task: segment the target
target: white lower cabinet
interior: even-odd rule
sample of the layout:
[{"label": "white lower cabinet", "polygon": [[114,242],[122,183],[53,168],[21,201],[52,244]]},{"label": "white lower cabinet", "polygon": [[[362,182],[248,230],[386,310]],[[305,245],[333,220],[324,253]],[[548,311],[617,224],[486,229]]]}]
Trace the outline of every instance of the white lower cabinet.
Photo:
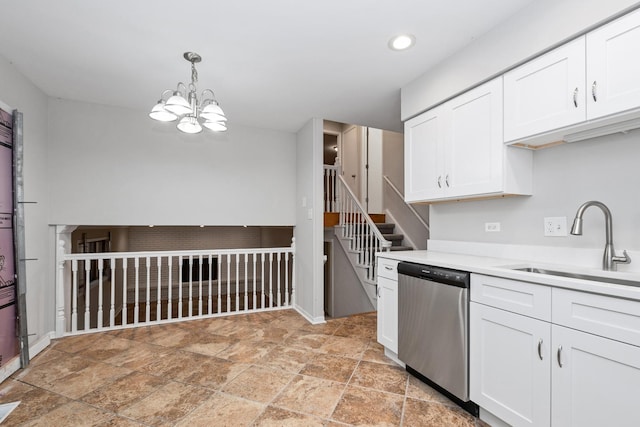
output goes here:
[{"label": "white lower cabinet", "polygon": [[377,341],[394,354],[389,356],[397,355],[398,349],[398,276],[397,269],[398,261],[385,258],[377,258],[377,294],[378,298],[377,309]]},{"label": "white lower cabinet", "polygon": [[377,339],[379,343],[397,355],[398,349],[398,281],[379,276],[377,280],[378,292]]},{"label": "white lower cabinet", "polygon": [[472,275],[470,318],[470,397],[480,407],[512,426],[551,426],[555,427],[638,426],[637,404],[640,391],[640,302],[529,283],[481,275]]},{"label": "white lower cabinet", "polygon": [[548,426],[550,421],[550,404],[549,393],[551,381],[550,370],[551,327],[550,323],[472,302],[470,309],[470,349],[471,353],[470,380],[470,389],[471,399],[480,406],[512,425],[525,426]]},{"label": "white lower cabinet", "polygon": [[552,426],[594,427],[599,426],[631,427],[640,425],[637,409],[640,393],[640,347],[635,346],[557,325],[552,325],[553,352],[552,375]]}]

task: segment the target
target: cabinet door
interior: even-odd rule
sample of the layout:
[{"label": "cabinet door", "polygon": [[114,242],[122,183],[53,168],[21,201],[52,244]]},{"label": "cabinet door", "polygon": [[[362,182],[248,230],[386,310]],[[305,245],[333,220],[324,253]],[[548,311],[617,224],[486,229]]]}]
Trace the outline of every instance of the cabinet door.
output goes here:
[{"label": "cabinet door", "polygon": [[550,422],[550,347],[550,323],[472,302],[470,309],[470,392],[471,400],[513,426],[548,426]]},{"label": "cabinet door", "polygon": [[394,353],[398,353],[398,285],[397,281],[378,276],[377,283],[378,291],[377,324],[377,338],[379,343]]},{"label": "cabinet door", "polygon": [[410,120],[405,123],[405,147],[404,151],[405,177],[405,198],[406,202],[419,201],[441,197],[443,183],[442,148],[443,116],[444,110],[439,107],[428,111]]},{"label": "cabinet door", "polygon": [[586,120],[585,95],[585,38],[581,37],[531,61],[509,72],[504,75],[504,140],[507,142],[577,123]]},{"label": "cabinet door", "polygon": [[553,337],[552,390],[552,424],[556,426],[571,427],[608,426],[625,427],[638,426],[637,406],[640,389],[640,347],[638,347],[560,326],[553,325],[552,330]]},{"label": "cabinet door", "polygon": [[498,78],[469,91],[445,104],[450,110],[449,116],[450,130],[445,137],[445,175],[444,180],[447,196],[463,196],[499,192],[503,186],[503,154],[504,150],[502,133],[503,111],[502,78]]},{"label": "cabinet door", "polygon": [[595,30],[587,35],[587,70],[588,100],[587,115],[589,119],[600,117],[634,108],[640,107],[640,58],[638,54],[640,43],[640,11],[638,10]]}]

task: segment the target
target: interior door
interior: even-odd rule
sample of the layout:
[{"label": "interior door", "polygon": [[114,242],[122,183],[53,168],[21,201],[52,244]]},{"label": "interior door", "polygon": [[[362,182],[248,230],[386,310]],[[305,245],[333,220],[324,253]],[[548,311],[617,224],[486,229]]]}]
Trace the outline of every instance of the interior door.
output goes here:
[{"label": "interior door", "polygon": [[361,147],[359,133],[359,128],[356,126],[352,126],[343,132],[342,147],[342,169],[343,177],[351,190],[352,190],[358,200],[360,200],[361,192],[361,170],[360,166],[361,162]]}]

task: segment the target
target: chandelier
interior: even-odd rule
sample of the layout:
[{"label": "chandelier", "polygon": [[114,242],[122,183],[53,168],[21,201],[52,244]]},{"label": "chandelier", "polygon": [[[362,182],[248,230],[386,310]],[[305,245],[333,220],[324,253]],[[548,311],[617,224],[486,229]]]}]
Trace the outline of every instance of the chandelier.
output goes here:
[{"label": "chandelier", "polygon": [[187,87],[183,82],[179,82],[175,91],[168,89],[163,92],[159,101],[152,109],[149,115],[152,119],[164,122],[171,122],[179,119],[177,129],[185,133],[194,134],[202,131],[203,126],[210,130],[218,132],[227,130],[226,122],[227,118],[215,98],[213,90],[207,89],[203,90],[198,100],[196,84],[198,80],[198,74],[194,64],[201,62],[201,56],[193,52],[184,52],[184,58],[191,63],[191,82]]}]

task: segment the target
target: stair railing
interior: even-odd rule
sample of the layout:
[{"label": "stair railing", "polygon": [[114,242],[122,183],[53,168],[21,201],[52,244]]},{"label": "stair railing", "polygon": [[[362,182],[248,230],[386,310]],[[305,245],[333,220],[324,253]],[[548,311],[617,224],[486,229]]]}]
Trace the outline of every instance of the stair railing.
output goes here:
[{"label": "stair railing", "polygon": [[365,277],[369,280],[375,280],[376,276],[375,267],[375,253],[385,251],[389,251],[392,243],[384,238],[382,234],[347,184],[342,176],[338,175],[337,180],[337,187],[339,196],[338,201],[339,225],[342,229],[341,233],[343,238],[349,239],[350,249],[358,253],[357,259],[358,265],[365,268],[366,273]]},{"label": "stair railing", "polygon": [[336,178],[338,175],[339,165],[337,164],[335,165],[324,165],[324,211],[327,212],[337,212],[337,207],[338,199],[337,201]]}]

